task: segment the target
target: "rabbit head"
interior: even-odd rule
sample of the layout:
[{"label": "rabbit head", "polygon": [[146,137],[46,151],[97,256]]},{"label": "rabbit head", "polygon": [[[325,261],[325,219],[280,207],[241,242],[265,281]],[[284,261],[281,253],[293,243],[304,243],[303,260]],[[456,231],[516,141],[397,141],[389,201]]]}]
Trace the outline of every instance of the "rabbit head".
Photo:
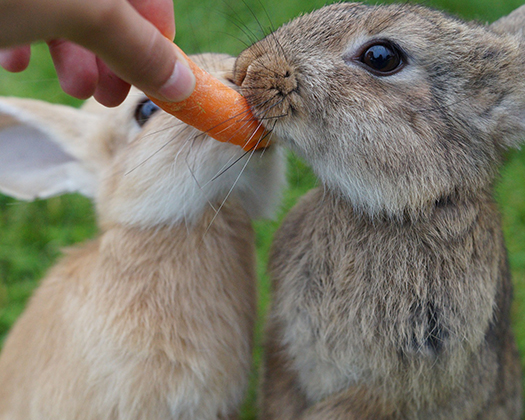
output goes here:
[{"label": "rabbit head", "polygon": [[420,214],[443,200],[461,199],[491,187],[504,150],[517,145],[525,131],[525,81],[522,64],[525,53],[525,45],[519,31],[522,10],[490,27],[464,22],[438,11],[408,4],[373,6],[339,2],[293,20],[246,50],[236,60],[234,78],[256,114],[282,143],[292,148],[309,162],[325,186],[350,201],[355,208],[371,215],[401,216],[407,214]]},{"label": "rabbit head", "polygon": [[[280,151],[275,146],[261,152],[246,153],[238,146],[218,142],[162,111],[141,93],[134,89],[122,105],[113,109],[106,108],[90,99],[80,110],[28,99],[0,98],[0,191],[21,199],[44,198],[68,192],[78,192],[94,198],[102,224],[122,223],[146,227],[184,222],[188,224],[196,222],[205,210],[211,206],[218,210],[228,197],[236,198],[251,216],[269,216],[278,203],[280,186],[284,177],[284,167]],[[208,54],[194,57],[197,62],[225,83],[230,84],[233,57]]]}]

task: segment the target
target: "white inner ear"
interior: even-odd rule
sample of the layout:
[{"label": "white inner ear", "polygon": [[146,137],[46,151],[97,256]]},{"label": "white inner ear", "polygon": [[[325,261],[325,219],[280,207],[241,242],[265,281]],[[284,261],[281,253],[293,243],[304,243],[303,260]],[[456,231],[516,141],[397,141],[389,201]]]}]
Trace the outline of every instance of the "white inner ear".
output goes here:
[{"label": "white inner ear", "polygon": [[37,198],[45,198],[64,193],[77,191],[92,197],[93,176],[72,156],[66,153],[56,142],[52,141],[46,133],[28,125],[14,125],[0,130],[0,191],[19,199],[30,200]]}]

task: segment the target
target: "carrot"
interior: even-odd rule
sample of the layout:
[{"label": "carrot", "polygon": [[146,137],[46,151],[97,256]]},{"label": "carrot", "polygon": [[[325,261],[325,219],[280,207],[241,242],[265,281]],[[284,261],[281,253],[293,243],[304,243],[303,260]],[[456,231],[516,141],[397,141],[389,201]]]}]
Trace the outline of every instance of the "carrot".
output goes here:
[{"label": "carrot", "polygon": [[221,142],[227,142],[241,146],[244,150],[249,151],[268,146],[267,132],[259,121],[255,119],[245,98],[233,89],[227,86],[200,68],[179,49],[179,51],[183,54],[196,78],[196,84],[194,92],[186,99],[180,102],[165,102],[154,98],[150,99],[165,111],[173,115],[183,122],[192,126]]}]

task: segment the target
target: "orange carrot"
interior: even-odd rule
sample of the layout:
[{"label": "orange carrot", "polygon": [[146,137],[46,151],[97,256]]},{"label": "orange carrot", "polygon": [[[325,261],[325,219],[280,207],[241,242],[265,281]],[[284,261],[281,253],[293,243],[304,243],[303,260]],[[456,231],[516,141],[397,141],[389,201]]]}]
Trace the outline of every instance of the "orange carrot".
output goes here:
[{"label": "orange carrot", "polygon": [[267,132],[258,120],[254,118],[245,98],[233,89],[227,86],[200,68],[183,53],[179,47],[179,51],[183,54],[196,78],[196,84],[194,92],[186,99],[180,102],[164,102],[152,97],[151,100],[164,110],[173,115],[183,122],[192,126],[221,142],[227,142],[241,146],[244,150],[249,151],[268,146]]}]

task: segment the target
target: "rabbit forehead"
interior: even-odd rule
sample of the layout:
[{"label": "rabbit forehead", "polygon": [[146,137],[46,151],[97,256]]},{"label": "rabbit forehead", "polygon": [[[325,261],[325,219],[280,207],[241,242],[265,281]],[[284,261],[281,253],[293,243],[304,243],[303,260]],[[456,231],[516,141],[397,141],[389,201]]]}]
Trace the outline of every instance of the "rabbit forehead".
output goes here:
[{"label": "rabbit forehead", "polygon": [[[488,49],[498,38],[482,26],[465,22],[441,12],[417,5],[399,4],[372,6],[355,3],[341,3],[327,6],[297,18],[286,24],[265,39],[270,44],[279,44],[272,47],[277,54],[284,50],[293,49],[293,54],[288,54],[290,60],[298,62],[297,57],[312,56],[323,61],[334,59],[339,61],[341,52],[357,49],[370,39],[388,39],[394,41],[410,55],[411,53],[422,56],[431,55],[436,59],[436,53],[463,55],[473,48]],[[504,42],[497,43],[497,47],[505,49],[504,45],[510,41],[507,37]],[[487,38],[491,38],[489,43]]]},{"label": "rabbit forehead", "polygon": [[386,31],[393,31],[398,34],[415,34],[423,38],[440,38],[438,33],[459,33],[458,31],[470,29],[475,26],[439,11],[413,4],[397,4],[370,6],[358,3],[339,3],[326,6],[299,17],[280,27],[269,38],[278,36],[281,31],[286,31],[286,38],[281,40],[283,42],[297,40],[307,41],[311,39],[319,43],[327,42],[335,45],[339,41],[346,41],[357,34],[364,33],[372,36],[380,34]]}]

